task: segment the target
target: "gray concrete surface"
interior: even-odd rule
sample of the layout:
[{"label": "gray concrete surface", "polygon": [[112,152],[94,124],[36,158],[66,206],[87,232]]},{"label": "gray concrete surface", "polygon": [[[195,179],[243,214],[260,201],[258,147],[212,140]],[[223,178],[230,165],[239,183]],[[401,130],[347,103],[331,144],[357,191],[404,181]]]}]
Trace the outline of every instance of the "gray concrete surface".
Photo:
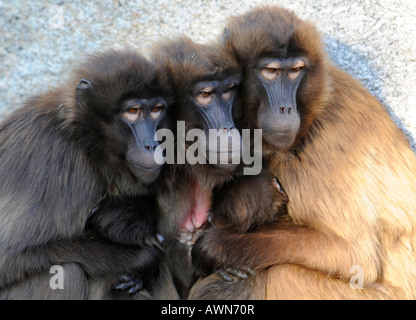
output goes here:
[{"label": "gray concrete surface", "polygon": [[202,43],[217,36],[221,31],[227,16],[242,13],[259,4],[276,4],[295,10],[299,17],[315,22],[323,36],[329,55],[336,64],[360,80],[387,108],[396,122],[410,136],[414,149],[416,134],[416,2],[412,0],[384,0],[380,1],[364,0],[347,1],[295,0],[267,1],[256,0],[252,1],[244,0],[213,1],[193,0],[168,1],[164,0],[74,1],[13,1],[0,0],[0,118],[19,106],[23,100],[60,82],[71,66],[86,52],[131,46],[141,49],[145,55],[154,41],[161,41],[162,37],[171,37],[183,33]]}]

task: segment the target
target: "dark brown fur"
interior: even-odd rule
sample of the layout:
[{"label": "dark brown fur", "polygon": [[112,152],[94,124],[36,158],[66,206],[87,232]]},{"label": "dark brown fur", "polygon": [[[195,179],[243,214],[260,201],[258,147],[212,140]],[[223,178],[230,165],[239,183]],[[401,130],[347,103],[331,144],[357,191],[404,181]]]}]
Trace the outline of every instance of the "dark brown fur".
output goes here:
[{"label": "dark brown fur", "polygon": [[[283,222],[266,225],[246,234],[230,233],[215,228],[207,237],[203,252],[209,258],[232,266],[244,264],[258,271],[258,275],[250,281],[237,280],[231,283],[222,282],[215,274],[201,280],[193,287],[190,297],[196,299],[204,298],[307,299],[416,299],[416,232],[416,158],[405,135],[395,125],[382,105],[355,80],[331,64],[325,56],[320,37],[311,23],[300,20],[290,11],[276,7],[261,7],[242,16],[230,18],[227,27],[230,32],[227,42],[237,54],[245,69],[244,90],[244,119],[247,127],[256,127],[256,115],[262,100],[259,91],[250,75],[258,57],[278,52],[284,56],[285,52],[306,56],[309,64],[306,75],[298,89],[297,102],[302,122],[296,140],[290,148],[278,151],[266,142],[263,147],[270,172],[279,178],[289,198],[288,210],[292,223]],[[351,268],[357,265],[362,268],[364,288],[360,289],[350,288]]]},{"label": "dark brown fur", "polygon": [[[31,99],[0,124],[0,297],[4,299],[68,299],[111,298],[118,295],[110,290],[120,275],[132,272],[144,277],[158,275],[160,251],[155,239],[155,212],[128,212],[120,218],[121,207],[108,211],[103,204],[95,215],[103,214],[98,220],[94,215],[91,222],[94,227],[85,229],[89,215],[101,200],[118,202],[124,197],[133,198],[128,205],[134,207],[140,206],[141,196],[148,192],[148,187],[142,184],[130,169],[126,161],[126,139],[131,133],[115,121],[119,103],[126,94],[136,94],[141,97],[164,96],[168,101],[171,94],[158,79],[150,63],[134,51],[118,52],[111,51],[90,57],[73,72],[70,79],[63,85]],[[82,78],[92,81],[94,88],[93,100],[86,104],[76,104],[76,88]],[[51,265],[62,265],[64,272],[64,290],[49,288],[50,272]],[[135,298],[150,298],[149,294],[144,291]],[[160,278],[169,277],[163,269]],[[132,222],[136,228],[130,228]]]},{"label": "dark brown fur", "polygon": [[264,170],[260,174],[256,175],[239,176],[235,175],[233,179],[220,187],[215,189],[211,209],[213,215],[212,220],[215,226],[224,228],[241,233],[252,230],[261,225],[286,218],[288,198],[281,186],[279,191],[272,183],[274,178],[268,171]]}]

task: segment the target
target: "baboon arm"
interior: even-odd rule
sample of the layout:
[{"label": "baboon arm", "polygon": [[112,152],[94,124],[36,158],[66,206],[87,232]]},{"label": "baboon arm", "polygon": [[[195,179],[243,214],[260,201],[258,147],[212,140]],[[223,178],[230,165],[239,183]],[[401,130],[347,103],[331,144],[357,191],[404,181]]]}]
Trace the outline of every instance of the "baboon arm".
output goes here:
[{"label": "baboon arm", "polygon": [[280,185],[271,173],[264,169],[259,175],[253,176],[244,176],[236,177],[230,182],[226,183],[215,191],[211,211],[214,225],[226,227],[238,232],[245,232],[257,226],[272,222],[279,220],[282,215],[286,210],[287,196]]},{"label": "baboon arm", "polygon": [[152,196],[142,195],[144,196],[126,197],[119,199],[104,199],[94,210],[96,211],[88,221],[88,226],[95,230],[108,239],[116,243],[130,245],[156,244],[155,218],[157,211],[155,200]]},{"label": "baboon arm", "polygon": [[52,265],[61,265],[67,263],[78,263],[88,276],[93,277],[104,277],[110,275],[119,275],[133,271],[137,273],[142,274],[149,270],[156,269],[159,259],[159,249],[150,246],[146,247],[134,246],[123,246],[110,242],[98,237],[91,237],[89,240],[85,239],[65,242],[61,241],[52,242],[49,244],[26,249],[22,251],[2,257],[3,264],[2,269],[3,276],[0,280],[0,288],[6,287],[22,280],[30,276],[44,272],[48,272]]},{"label": "baboon arm", "polygon": [[297,225],[285,223],[273,223],[248,233],[235,233],[221,228],[210,228],[197,242],[193,250],[193,262],[196,269],[200,274],[208,274],[217,269],[225,267],[239,269],[248,267],[254,270],[262,270],[274,265],[285,264],[294,264],[325,273],[338,278],[347,279],[351,277],[350,272],[351,266],[360,265],[365,272],[365,282],[374,282],[379,274],[379,262],[375,248],[368,248],[367,252],[363,253],[363,247],[355,247],[353,243],[334,235],[323,233],[313,229]]}]

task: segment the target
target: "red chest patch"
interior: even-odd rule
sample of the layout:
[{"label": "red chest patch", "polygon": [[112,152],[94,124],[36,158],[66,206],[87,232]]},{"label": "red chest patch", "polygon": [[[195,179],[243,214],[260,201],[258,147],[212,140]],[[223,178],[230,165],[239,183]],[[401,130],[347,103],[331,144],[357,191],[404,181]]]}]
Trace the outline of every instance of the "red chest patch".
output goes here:
[{"label": "red chest patch", "polygon": [[198,181],[196,181],[192,190],[193,194],[192,201],[189,212],[184,220],[181,225],[181,229],[185,229],[189,232],[193,232],[201,227],[206,221],[208,217],[211,204],[211,191],[201,186]]}]

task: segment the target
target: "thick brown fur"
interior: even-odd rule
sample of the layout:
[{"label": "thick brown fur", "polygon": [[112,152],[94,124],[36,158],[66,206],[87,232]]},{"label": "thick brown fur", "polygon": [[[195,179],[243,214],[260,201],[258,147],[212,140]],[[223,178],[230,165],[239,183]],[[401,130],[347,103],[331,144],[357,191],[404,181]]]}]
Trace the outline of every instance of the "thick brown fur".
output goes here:
[{"label": "thick brown fur", "polygon": [[212,221],[215,226],[225,228],[242,233],[251,230],[266,223],[282,220],[286,218],[288,198],[281,186],[273,187],[273,181],[274,177],[268,171],[264,170],[257,175],[237,176],[236,174],[231,181],[214,190],[213,199],[211,209],[213,214]]},{"label": "thick brown fur", "polygon": [[[44,93],[31,99],[0,124],[0,299],[63,299],[114,298],[118,294],[111,290],[120,275],[132,272],[144,277],[158,275],[160,250],[155,237],[156,212],[128,212],[121,214],[123,206],[117,206],[114,212],[102,212],[105,208],[96,206],[102,201],[120,201],[125,197],[131,198],[131,207],[140,206],[140,197],[148,192],[148,187],[140,181],[126,161],[126,137],[133,134],[115,120],[120,113],[119,104],[128,94],[143,97],[164,96],[168,102],[172,95],[158,78],[151,63],[135,52],[127,50],[122,52],[112,51],[91,56],[75,70],[62,86],[49,89]],[[48,282],[52,276],[49,272],[51,265],[61,265],[64,272],[64,289],[52,290]],[[76,92],[81,79],[89,79],[93,84],[93,93],[87,103],[77,101]],[[100,225],[86,229],[87,221],[93,212],[91,223],[99,213],[105,215],[96,221]],[[144,291],[132,296],[125,294],[125,298],[150,298],[149,293]],[[163,267],[158,278],[170,278]]]},{"label": "thick brown fur", "polygon": [[[331,64],[325,56],[320,37],[312,24],[299,19],[290,11],[277,7],[260,7],[240,17],[232,17],[228,23],[229,34],[227,42],[245,66],[244,116],[248,127],[256,127],[256,113],[259,106],[254,84],[249,83],[251,69],[260,55],[266,56],[277,50],[287,50],[304,56],[310,65],[298,91],[297,100],[302,122],[295,143],[286,150],[277,150],[267,143],[263,145],[269,170],[279,178],[289,198],[288,213],[292,221],[269,224],[245,234],[231,233],[213,229],[206,242],[203,253],[215,261],[232,266],[244,264],[258,271],[258,275],[251,281],[236,280],[230,283],[223,282],[215,275],[202,279],[193,287],[190,297],[194,299],[206,298],[305,299],[416,299],[416,158],[407,138],[394,123],[383,106],[354,79]],[[352,289],[350,281],[354,275],[352,266],[361,266],[363,287]]]}]

